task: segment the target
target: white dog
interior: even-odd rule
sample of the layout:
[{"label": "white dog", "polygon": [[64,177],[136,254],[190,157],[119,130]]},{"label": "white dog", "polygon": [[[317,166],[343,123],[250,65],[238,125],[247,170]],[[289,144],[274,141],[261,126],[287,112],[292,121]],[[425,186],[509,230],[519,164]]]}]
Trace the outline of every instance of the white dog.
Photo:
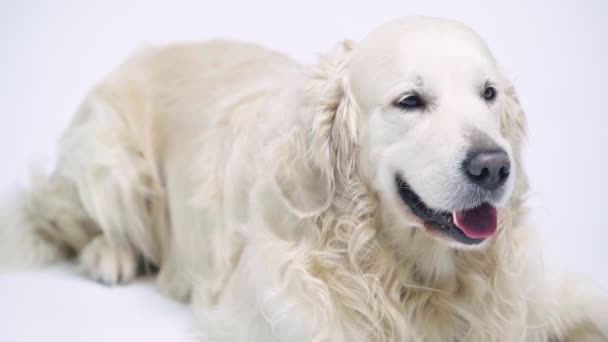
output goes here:
[{"label": "white dog", "polygon": [[90,93],[62,138],[58,163],[52,175],[35,177],[32,190],[12,202],[16,206],[2,217],[2,264],[48,262],[73,255],[93,279],[114,285],[134,279],[140,262],[159,267],[158,284],[169,296],[193,301],[210,341],[608,341],[608,300],[597,293],[573,283],[552,283],[542,276],[532,231],[527,225],[524,199],[529,186],[521,162],[521,147],[525,134],[525,118],[511,84],[504,78],[486,45],[471,29],[454,22],[430,18],[406,18],[383,26],[358,43],[345,41],[313,67],[303,66],[278,53],[242,43],[213,42],[146,49],[129,60]]}]

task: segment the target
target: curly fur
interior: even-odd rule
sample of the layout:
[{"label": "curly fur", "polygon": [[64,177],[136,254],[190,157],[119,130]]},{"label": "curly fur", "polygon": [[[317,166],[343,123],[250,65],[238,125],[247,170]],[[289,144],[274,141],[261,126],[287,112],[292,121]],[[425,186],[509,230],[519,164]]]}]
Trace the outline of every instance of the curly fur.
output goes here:
[{"label": "curly fur", "polygon": [[[525,202],[528,186],[520,151],[525,138],[525,117],[512,85],[495,69],[504,93],[496,107],[500,109],[496,136],[507,146],[516,167],[512,194],[499,210],[499,231],[480,249],[460,249],[432,238],[406,216],[395,215],[375,180],[382,177],[374,163],[368,121],[371,95],[365,93],[357,68],[382,68],[394,62],[375,50],[386,48],[387,57],[394,52],[380,38],[412,27],[424,34],[438,29],[449,44],[473,46],[474,55],[493,65],[487,49],[469,29],[452,22],[429,18],[408,18],[384,26],[360,44],[345,40],[313,67],[304,67],[279,54],[252,45],[226,42],[212,42],[143,49],[89,94],[62,140],[60,159],[52,175],[39,177],[31,190],[16,199],[0,218],[3,245],[0,249],[3,266],[15,261],[48,262],[75,255],[90,275],[105,283],[128,282],[133,276],[131,266],[140,259],[159,267],[158,284],[163,293],[182,300],[192,300],[207,338],[213,341],[558,341],[608,340],[608,299],[586,287],[544,278],[533,232],[527,223]],[[368,48],[376,62],[363,52]],[[408,54],[423,54],[414,48]]]}]

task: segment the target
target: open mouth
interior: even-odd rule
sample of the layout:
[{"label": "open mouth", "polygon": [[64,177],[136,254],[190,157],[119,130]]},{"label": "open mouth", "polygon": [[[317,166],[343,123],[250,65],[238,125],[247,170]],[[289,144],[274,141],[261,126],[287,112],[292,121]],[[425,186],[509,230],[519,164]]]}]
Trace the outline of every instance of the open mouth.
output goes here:
[{"label": "open mouth", "polygon": [[495,233],[497,228],[497,211],[495,207],[488,203],[484,203],[474,208],[455,212],[433,210],[427,206],[401,176],[397,174],[395,177],[400,197],[416,216],[423,220],[425,229],[432,233],[441,235],[452,239],[464,244],[471,245],[480,244]]}]

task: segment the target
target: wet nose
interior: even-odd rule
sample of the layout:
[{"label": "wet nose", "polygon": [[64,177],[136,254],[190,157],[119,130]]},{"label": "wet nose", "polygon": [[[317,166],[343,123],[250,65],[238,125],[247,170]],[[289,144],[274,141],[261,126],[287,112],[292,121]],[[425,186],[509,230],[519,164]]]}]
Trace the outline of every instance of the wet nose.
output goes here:
[{"label": "wet nose", "polygon": [[506,152],[502,151],[493,150],[491,151],[477,151],[468,154],[467,158],[464,162],[464,171],[468,179],[473,183],[487,190],[494,190],[503,185],[508,178],[510,173],[510,160]]}]

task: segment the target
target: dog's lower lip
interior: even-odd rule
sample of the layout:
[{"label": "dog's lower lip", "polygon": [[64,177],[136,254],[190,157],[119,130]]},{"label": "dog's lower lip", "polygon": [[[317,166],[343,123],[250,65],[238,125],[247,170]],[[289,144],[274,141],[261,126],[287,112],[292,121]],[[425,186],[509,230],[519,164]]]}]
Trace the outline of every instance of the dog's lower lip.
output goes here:
[{"label": "dog's lower lip", "polygon": [[486,237],[473,238],[466,235],[453,221],[453,214],[450,212],[437,211],[428,207],[413,190],[400,174],[396,174],[395,177],[399,195],[405,204],[409,207],[411,211],[423,221],[425,229],[430,230],[464,244],[471,245],[475,245],[485,241]]}]

